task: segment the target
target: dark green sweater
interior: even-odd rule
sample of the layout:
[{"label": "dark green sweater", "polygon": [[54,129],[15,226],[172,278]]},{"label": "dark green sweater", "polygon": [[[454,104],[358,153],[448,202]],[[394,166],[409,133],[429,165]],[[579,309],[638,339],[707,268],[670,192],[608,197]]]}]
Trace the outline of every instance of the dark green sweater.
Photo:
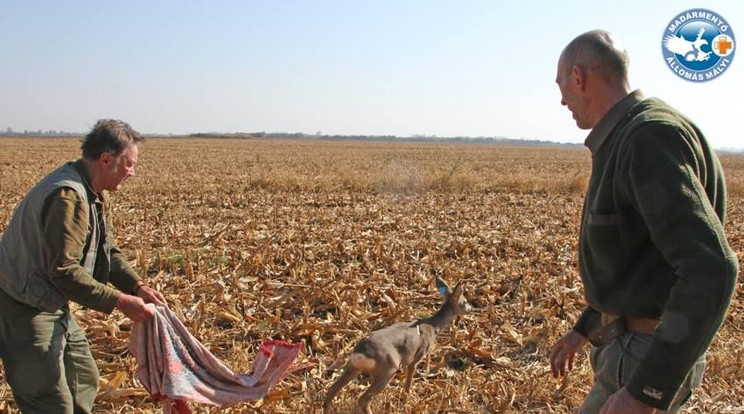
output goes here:
[{"label": "dark green sweater", "polygon": [[722,169],[717,158],[696,126],[665,103],[655,98],[644,99],[640,91],[635,91],[616,104],[595,127],[585,142],[592,152],[592,171],[582,217],[579,264],[588,306],[575,327],[577,331],[585,335],[597,326],[599,312],[661,319],[648,353],[625,387],[634,397],[659,409],[666,409],[692,366],[705,352],[721,324],[733,294],[738,271],[736,255],[728,245],[724,232],[726,193]]}]

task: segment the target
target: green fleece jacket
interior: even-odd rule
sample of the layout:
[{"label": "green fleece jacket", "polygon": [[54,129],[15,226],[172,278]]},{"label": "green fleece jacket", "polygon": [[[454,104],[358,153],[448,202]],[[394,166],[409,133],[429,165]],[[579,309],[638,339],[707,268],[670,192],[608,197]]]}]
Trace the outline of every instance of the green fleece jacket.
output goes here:
[{"label": "green fleece jacket", "polygon": [[634,397],[658,409],[666,409],[694,363],[705,353],[722,322],[732,297],[738,272],[737,256],[728,245],[724,231],[726,192],[722,168],[716,156],[697,127],[671,107],[656,98],[644,98],[640,91],[635,91],[616,104],[593,129],[586,142],[592,153],[592,171],[582,216],[579,249],[579,264],[588,306],[574,328],[584,335],[596,328],[601,312],[625,316],[661,319],[647,354],[625,387]]}]

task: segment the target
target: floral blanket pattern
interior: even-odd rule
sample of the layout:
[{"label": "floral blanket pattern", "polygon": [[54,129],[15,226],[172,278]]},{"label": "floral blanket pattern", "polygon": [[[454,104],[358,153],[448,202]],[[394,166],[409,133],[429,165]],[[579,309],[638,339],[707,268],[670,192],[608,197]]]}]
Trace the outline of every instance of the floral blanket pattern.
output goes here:
[{"label": "floral blanket pattern", "polygon": [[156,311],[155,317],[147,321],[134,323],[129,348],[138,365],[138,378],[146,390],[155,398],[164,400],[164,413],[183,414],[190,412],[186,401],[222,406],[263,398],[275,384],[281,380],[300,352],[302,343],[291,344],[273,340],[262,343],[250,374],[236,374],[193,337],[179,319],[167,307],[150,304]]}]

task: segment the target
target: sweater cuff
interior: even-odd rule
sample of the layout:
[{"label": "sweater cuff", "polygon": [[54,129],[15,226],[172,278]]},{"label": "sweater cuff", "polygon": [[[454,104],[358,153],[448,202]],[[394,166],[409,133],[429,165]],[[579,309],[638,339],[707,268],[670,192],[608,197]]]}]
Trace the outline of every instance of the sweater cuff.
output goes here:
[{"label": "sweater cuff", "polygon": [[601,314],[597,311],[591,307],[587,306],[574,326],[573,329],[586,338],[589,338],[589,333],[601,327]]},{"label": "sweater cuff", "polygon": [[663,387],[651,383],[651,378],[648,378],[642,373],[638,369],[627,385],[626,388],[633,397],[647,405],[662,411],[666,411],[669,407],[676,394],[677,390],[667,387]]}]

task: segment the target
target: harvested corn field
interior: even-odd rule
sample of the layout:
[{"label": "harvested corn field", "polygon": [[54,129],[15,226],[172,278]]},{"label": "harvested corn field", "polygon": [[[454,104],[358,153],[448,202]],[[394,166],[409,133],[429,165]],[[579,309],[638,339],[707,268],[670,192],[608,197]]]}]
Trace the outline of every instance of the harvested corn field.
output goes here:
[{"label": "harvested corn field", "polygon": [[[152,138],[142,147],[136,176],[110,197],[116,241],[146,281],[160,290],[191,332],[237,373],[249,370],[261,340],[278,339],[305,344],[294,371],[263,400],[225,408],[191,405],[196,413],[319,413],[326,387],[338,377],[351,347],[370,330],[433,313],[442,301],[434,285],[435,276],[466,283],[466,295],[475,308],[442,334],[427,363],[419,365],[407,402],[403,394],[403,372],[371,404],[375,413],[575,413],[592,380],[586,351],[580,355],[576,366],[565,381],[553,380],[547,359],[554,342],[573,325],[583,306],[576,256],[580,209],[591,162],[587,149],[460,144]],[[77,308],[76,314],[86,330],[102,376],[96,408],[98,412],[137,413],[157,412],[161,409],[136,382],[134,360],[126,351],[132,323],[117,311],[109,315]],[[706,382],[687,406],[686,413],[739,413],[744,411],[744,306],[739,287],[725,324],[709,352]],[[0,146],[0,231],[4,228],[18,202],[35,182],[62,162],[79,157],[79,142],[74,139],[2,139]],[[721,155],[730,194],[726,227],[731,245],[741,258],[744,253],[744,155]],[[367,384],[364,376],[343,389],[333,404],[339,413],[350,413]],[[0,380],[0,410],[15,412],[9,387]]]}]

